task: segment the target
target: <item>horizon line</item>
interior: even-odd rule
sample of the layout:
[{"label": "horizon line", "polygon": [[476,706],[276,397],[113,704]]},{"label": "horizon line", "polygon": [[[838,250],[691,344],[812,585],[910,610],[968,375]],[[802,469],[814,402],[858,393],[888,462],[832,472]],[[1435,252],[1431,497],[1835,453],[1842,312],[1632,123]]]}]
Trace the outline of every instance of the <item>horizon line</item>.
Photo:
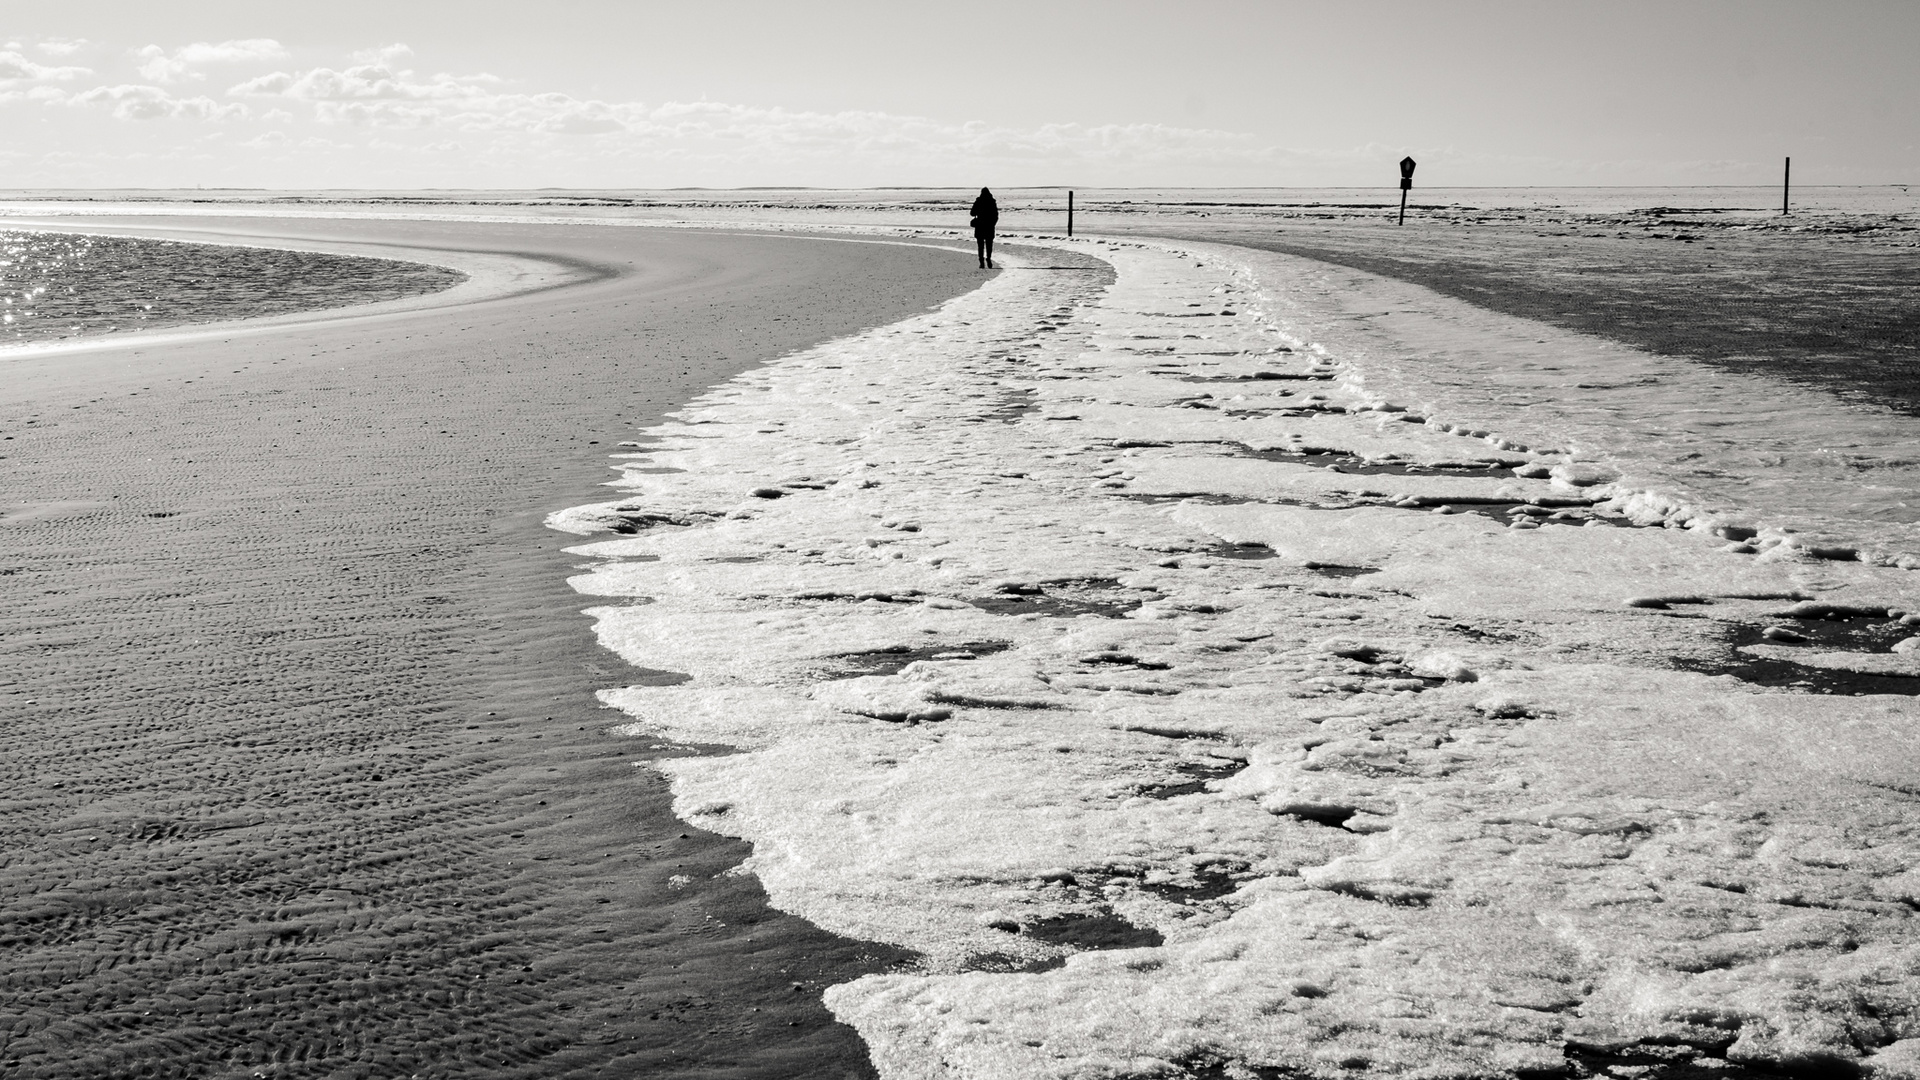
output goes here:
[{"label": "horizon line", "polygon": [[[300,193],[305,192],[430,192],[558,194],[604,192],[762,192],[787,191],[836,192],[931,191],[969,191],[972,185],[880,185],[852,187],[757,185],[727,187],[685,186],[655,187],[405,187],[256,187],[228,186],[158,187],[98,186],[0,188],[0,196],[23,194],[101,192]],[[1006,191],[1264,191],[1330,190],[1337,191],[1400,190],[1393,184],[1350,185],[1094,185],[1048,184],[1005,186]],[[1412,190],[1457,191],[1677,189],[1733,189],[1778,190],[1780,184],[1520,184],[1436,185]],[[1920,186],[1920,181],[1859,184],[1796,184],[1793,190],[1901,188]]]}]

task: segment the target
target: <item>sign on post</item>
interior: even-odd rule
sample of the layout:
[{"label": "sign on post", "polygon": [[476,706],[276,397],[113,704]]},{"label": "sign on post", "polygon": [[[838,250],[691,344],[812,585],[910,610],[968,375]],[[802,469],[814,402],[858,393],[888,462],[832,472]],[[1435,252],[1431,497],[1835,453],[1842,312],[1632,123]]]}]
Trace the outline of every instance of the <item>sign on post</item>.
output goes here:
[{"label": "sign on post", "polygon": [[1412,179],[1416,165],[1415,160],[1409,156],[1403,158],[1399,164],[1401,176],[1400,182],[1401,198],[1399,216],[1397,224],[1403,225],[1408,194],[1412,185]]}]

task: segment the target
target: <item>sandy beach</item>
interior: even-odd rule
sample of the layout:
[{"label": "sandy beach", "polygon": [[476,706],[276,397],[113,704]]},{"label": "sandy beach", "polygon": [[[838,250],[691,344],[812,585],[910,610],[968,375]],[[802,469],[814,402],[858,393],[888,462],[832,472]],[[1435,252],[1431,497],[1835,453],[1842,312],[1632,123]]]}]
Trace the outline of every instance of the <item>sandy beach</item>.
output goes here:
[{"label": "sandy beach", "polygon": [[1920,110],[1920,3],[1472,3],[785,4],[127,3],[14,5],[0,44],[0,1080],[1920,1080]]},{"label": "sandy beach", "polygon": [[842,942],[766,906],[755,879],[728,874],[748,848],[674,819],[648,749],[610,737],[594,690],[632,677],[594,643],[547,512],[596,496],[612,445],[714,381],[791,350],[913,314],[980,283],[970,258],[918,247],[642,230],[363,221],[92,221],[94,229],[391,254],[398,248],[475,272],[514,297],[372,316],[362,314],[7,357],[0,386],[2,709],[8,719],[0,939],[0,1076],[832,1076],[868,1074],[865,1047],[820,1007],[822,988],[890,965],[898,952]]},{"label": "sandy beach", "polygon": [[[684,227],[504,217],[497,205],[407,220],[127,217],[86,227],[420,253],[469,272],[466,294],[17,357],[4,399],[9,677],[5,707],[22,717],[6,866],[10,992],[23,1014],[0,1058],[14,1074],[293,1075],[875,1075],[896,1078],[1920,1075],[1914,761],[1920,610],[1910,416],[1766,373],[1659,350],[1651,315],[1608,338],[1523,290],[1497,305],[1421,284],[1460,251],[1433,240],[1380,264],[1377,236],[1327,229],[1315,258],[1167,217],[1094,238],[1016,232],[984,280],[947,227],[802,209]],[[1550,259],[1557,237],[1476,239],[1475,287],[1498,287],[1501,245]]]},{"label": "sandy beach", "polygon": [[[865,1036],[884,1077],[941,1077],[1914,1074],[1917,1056],[1913,791],[1913,552],[1830,543],[1770,524],[1759,488],[1744,519],[1691,494],[1632,424],[1713,433],[1702,404],[1834,430],[1865,422],[1833,399],[1724,375],[1327,264],[1226,246],[1138,239],[1049,245],[1108,267],[1069,273],[1051,252],[933,313],[788,358],[704,396],[628,454],[627,496],[555,516],[599,563],[577,579],[605,644],[634,665],[688,676],[609,689],[634,738],[730,743],[743,754],[663,763],[682,815],[754,843],[748,866],[778,906],[837,933],[912,949],[917,966],[831,988],[826,1002]],[[1539,392],[1566,365],[1594,381],[1563,401]],[[1524,382],[1525,405],[1497,408]]]}]

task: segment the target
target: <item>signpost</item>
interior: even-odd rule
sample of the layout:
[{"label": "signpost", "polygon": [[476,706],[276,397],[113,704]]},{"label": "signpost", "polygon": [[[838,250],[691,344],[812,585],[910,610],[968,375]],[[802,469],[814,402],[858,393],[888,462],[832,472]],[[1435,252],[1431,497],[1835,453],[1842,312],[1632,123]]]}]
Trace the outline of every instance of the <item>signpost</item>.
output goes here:
[{"label": "signpost", "polygon": [[1783,193],[1782,212],[1783,216],[1790,214],[1790,177],[1791,159],[1789,155],[1785,160],[1785,165],[1783,175]]},{"label": "signpost", "polygon": [[1067,216],[1067,234],[1070,239],[1073,235],[1074,219],[1074,193],[1070,189],[1068,193]]},{"label": "signpost", "polygon": [[1407,198],[1412,185],[1412,178],[1416,165],[1415,160],[1409,156],[1402,159],[1399,164],[1401,176],[1400,182],[1401,198],[1399,216],[1397,224],[1403,225],[1404,221]]}]

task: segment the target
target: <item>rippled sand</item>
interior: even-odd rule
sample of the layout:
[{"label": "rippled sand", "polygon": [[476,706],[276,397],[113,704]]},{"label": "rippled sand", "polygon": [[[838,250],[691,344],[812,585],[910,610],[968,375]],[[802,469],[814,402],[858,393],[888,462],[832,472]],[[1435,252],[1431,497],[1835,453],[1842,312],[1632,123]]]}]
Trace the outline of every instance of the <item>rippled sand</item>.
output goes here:
[{"label": "rippled sand", "polygon": [[[486,670],[506,656],[566,663],[633,717],[624,754],[659,756],[689,818],[755,843],[749,864],[781,905],[835,931],[918,951],[922,968],[840,985],[827,1000],[869,1038],[888,1076],[935,1076],[958,1061],[984,1075],[1324,1075],[1530,1072],[1858,1065],[1906,1076],[1914,1058],[1910,773],[1911,693],[1852,699],[1861,658],[1913,671],[1886,643],[1916,593],[1889,560],[1747,528],[1635,486],[1675,477],[1597,462],[1656,465],[1646,425],[1686,420],[1674,387],[1714,386],[1608,344],[1296,258],[1193,246],[1093,246],[1036,260],[932,315],[797,355],[718,389],[631,450],[626,498],[574,516],[628,537],[584,549],[603,639],[641,671],[537,641],[505,594],[455,656]],[[549,960],[412,952],[374,993],[460,986],[474,962],[493,996],[402,1005],[466,1068],[556,1072],[542,1025],[576,1007],[574,1032],[611,1027],[655,1050],[768,1037],[750,1007],[715,1008],[711,987],[775,966],[714,896],[741,880],[658,843],[610,890],[549,792],[597,746],[597,782],[617,783],[620,753],[579,732],[561,749],[529,720],[539,700],[502,673],[495,688],[518,712],[460,717],[477,750],[514,736],[513,812],[497,811],[443,859],[488,898],[548,887],[526,925],[556,935],[569,903],[632,896],[626,941],[673,955],[675,934],[715,943],[697,956],[704,990],[677,995],[665,971],[640,972],[656,1006],[642,1021],[597,960],[608,922],[584,916]],[[347,900],[323,909],[282,906],[247,944],[270,969],[292,948],[445,945],[470,924],[368,917]],[[361,820],[394,775],[423,777],[409,840],[456,827],[419,743],[357,745],[345,745]],[[1529,258],[1576,282],[1592,271],[1533,207],[1497,227],[1461,214],[1442,229],[1508,228],[1483,244],[1482,282],[1521,279]],[[66,874],[94,822],[67,816],[56,845],[35,848],[34,913],[122,903]],[[1681,302],[1641,325],[1728,323],[1634,253],[1701,243],[1651,224],[1617,242],[1634,287]],[[1519,404],[1497,393],[1540,360],[1625,364],[1639,375]],[[403,595],[408,555],[373,538],[318,587]],[[517,393],[553,380],[517,365],[569,324],[503,320],[484,344]],[[479,438],[501,401],[472,395],[443,467],[464,486],[496,466]],[[186,843],[204,861],[228,823],[194,807],[171,818],[125,820],[141,842]],[[51,498],[15,520],[66,522],[50,551],[99,526],[170,526]],[[334,1066],[358,1016],[324,1008],[331,1029],[253,1028]],[[111,658],[121,645],[43,623],[31,647]],[[1163,202],[1139,212],[1137,232],[1231,211]],[[807,973],[807,991],[899,956],[841,956]],[[868,213],[825,197],[782,210],[786,226]],[[16,985],[102,987],[96,976],[43,961]],[[1753,266],[1770,238],[1841,237],[1820,223],[1747,229]],[[1774,427],[1823,426],[1833,403],[1783,400]],[[1377,204],[1260,209],[1277,216],[1366,220]],[[1440,277],[1470,248],[1428,235],[1419,262]],[[513,842],[564,864],[493,877]],[[1819,648],[1753,643],[1762,626],[1801,628]],[[595,368],[610,415],[634,373]],[[163,934],[132,946],[177,973]],[[295,987],[308,1000],[359,989],[339,980]],[[159,722],[137,736],[170,753],[176,731]],[[751,748],[731,758],[697,752],[710,741]],[[606,209],[545,204],[531,216]],[[1781,680],[1741,656],[1799,672]]]},{"label": "rippled sand", "polygon": [[769,357],[919,311],[978,282],[970,255],[901,247],[592,228],[341,221],[254,224],[315,242],[521,252],[595,271],[563,288],[540,286],[481,304],[20,352],[0,383],[0,844],[0,1077],[793,1076],[820,1062],[836,1077],[865,1070],[866,1049],[821,1008],[820,988],[886,965],[893,952],[838,940],[766,905],[754,878],[729,873],[747,850],[673,818],[657,774],[634,763],[698,748],[653,749],[604,734],[608,715],[591,696],[619,665],[595,646],[544,511],[594,496],[611,444],[709,384]]}]

